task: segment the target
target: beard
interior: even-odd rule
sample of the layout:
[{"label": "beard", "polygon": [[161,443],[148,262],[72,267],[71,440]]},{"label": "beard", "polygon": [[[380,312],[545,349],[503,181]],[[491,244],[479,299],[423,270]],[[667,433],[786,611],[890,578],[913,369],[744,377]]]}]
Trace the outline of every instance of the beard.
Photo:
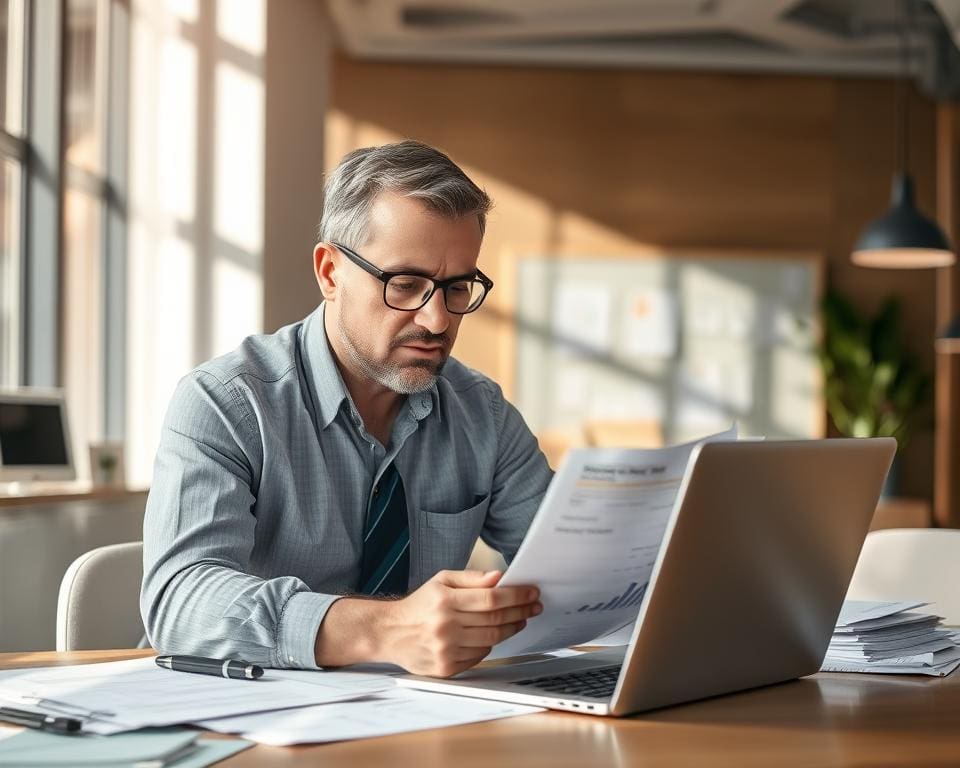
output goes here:
[{"label": "beard", "polygon": [[447,361],[450,347],[449,338],[444,334],[432,334],[427,331],[412,331],[397,337],[390,344],[390,351],[403,345],[419,342],[434,344],[442,344],[444,352],[440,360],[416,360],[406,363],[398,363],[377,359],[368,343],[354,337],[348,329],[349,324],[344,322],[343,313],[343,303],[340,303],[337,322],[339,338],[351,361],[366,377],[384,387],[399,394],[414,394],[426,391],[432,387]]}]

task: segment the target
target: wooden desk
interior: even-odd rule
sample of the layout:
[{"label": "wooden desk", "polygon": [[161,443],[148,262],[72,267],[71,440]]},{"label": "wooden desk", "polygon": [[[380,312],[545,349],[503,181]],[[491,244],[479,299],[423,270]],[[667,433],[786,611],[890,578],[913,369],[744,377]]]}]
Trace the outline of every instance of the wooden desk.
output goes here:
[{"label": "wooden desk", "polygon": [[11,510],[19,510],[34,506],[51,505],[63,502],[113,502],[135,500],[145,503],[148,489],[111,486],[97,487],[82,483],[23,483],[19,493],[0,492],[0,512]]},{"label": "wooden desk", "polygon": [[[526,768],[604,766],[678,766],[705,765],[735,768],[779,766],[939,766],[960,764],[960,672],[946,678],[823,674],[784,684],[622,719],[552,712],[472,725],[350,742],[288,748],[257,746],[217,765],[237,768],[267,766],[363,766],[484,768],[520,764]],[[0,668],[106,661],[149,655],[151,651],[91,651],[72,653],[0,653]]]}]

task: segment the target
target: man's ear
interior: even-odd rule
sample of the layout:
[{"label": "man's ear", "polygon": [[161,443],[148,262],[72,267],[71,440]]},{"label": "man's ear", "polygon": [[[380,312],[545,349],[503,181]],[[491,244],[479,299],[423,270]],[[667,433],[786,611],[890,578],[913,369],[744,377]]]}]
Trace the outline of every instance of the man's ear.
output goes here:
[{"label": "man's ear", "polygon": [[338,260],[339,255],[335,248],[323,241],[315,245],[313,253],[313,263],[315,276],[324,300],[336,300],[339,288]]}]

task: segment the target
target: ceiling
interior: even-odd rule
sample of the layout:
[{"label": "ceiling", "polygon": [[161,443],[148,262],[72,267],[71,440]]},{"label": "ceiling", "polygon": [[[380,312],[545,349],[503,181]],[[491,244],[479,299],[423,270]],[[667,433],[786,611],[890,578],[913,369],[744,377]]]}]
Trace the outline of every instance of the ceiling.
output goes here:
[{"label": "ceiling", "polygon": [[926,92],[941,98],[960,96],[960,0],[327,0],[342,48],[360,59],[545,65],[635,67],[878,76],[893,76],[906,67]]}]

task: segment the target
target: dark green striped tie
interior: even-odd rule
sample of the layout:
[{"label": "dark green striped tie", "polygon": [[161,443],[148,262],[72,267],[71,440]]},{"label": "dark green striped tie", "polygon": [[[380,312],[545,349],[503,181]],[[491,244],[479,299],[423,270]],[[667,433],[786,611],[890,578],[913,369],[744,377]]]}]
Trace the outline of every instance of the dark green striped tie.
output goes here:
[{"label": "dark green striped tie", "polygon": [[360,593],[370,595],[403,595],[407,593],[409,574],[409,529],[405,496],[403,484],[395,465],[393,461],[384,471],[375,489],[369,505],[364,535],[360,585]]}]

